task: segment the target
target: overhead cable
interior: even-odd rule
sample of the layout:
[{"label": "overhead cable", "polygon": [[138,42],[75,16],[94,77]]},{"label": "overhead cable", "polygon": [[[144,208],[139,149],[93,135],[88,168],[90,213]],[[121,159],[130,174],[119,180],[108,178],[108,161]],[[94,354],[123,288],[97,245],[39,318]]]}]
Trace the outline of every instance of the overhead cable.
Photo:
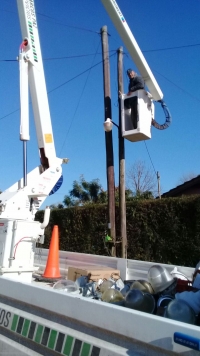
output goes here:
[{"label": "overhead cable", "polygon": [[[48,90],[48,94],[56,90],[72,81],[89,71],[103,62],[102,59],[101,61],[92,66],[84,71],[80,73],[74,77],[70,79],[53,89],[49,91]],[[0,118],[0,120],[1,120],[7,117],[20,110],[21,109],[15,109],[17,110],[13,111],[10,113]],[[110,58],[117,53],[115,51],[115,53],[109,56],[109,58]]]},{"label": "overhead cable", "polygon": [[[62,151],[62,150],[65,145],[66,140],[71,128],[73,122],[76,114],[82,97],[88,81],[91,70],[94,67],[92,66],[91,66],[88,71],[88,74],[81,93],[77,104],[71,121],[67,132],[65,136],[65,138],[62,146],[60,152],[60,156]],[[97,53],[97,52],[99,48],[100,42],[99,45],[98,45],[96,53]],[[96,55],[95,53],[94,59],[93,57],[93,62],[94,62]],[[101,62],[102,64],[102,61]]]},{"label": "overhead cable", "polygon": [[149,156],[149,158],[153,167],[155,174],[157,175],[155,168],[153,164],[153,161],[152,160],[149,152],[145,141],[143,141],[145,145],[147,152]]}]

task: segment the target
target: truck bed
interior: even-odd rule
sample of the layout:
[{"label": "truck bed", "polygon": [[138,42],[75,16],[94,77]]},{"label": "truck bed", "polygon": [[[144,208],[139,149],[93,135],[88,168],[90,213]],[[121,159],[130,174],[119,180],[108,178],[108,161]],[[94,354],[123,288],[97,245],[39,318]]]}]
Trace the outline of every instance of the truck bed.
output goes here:
[{"label": "truck bed", "polygon": [[[200,339],[200,328],[196,326],[171,320],[155,315],[149,314],[84,297],[79,294],[67,294],[52,289],[52,283],[32,281],[32,283],[27,283],[0,277],[0,299],[1,317],[0,325],[1,333],[4,343],[0,338],[0,349],[5,346],[5,340],[11,340],[12,343],[6,342],[7,348],[15,344],[23,348],[21,355],[77,355],[83,356],[146,355],[170,355],[177,354],[191,356],[197,355],[198,351],[194,350],[196,346],[195,341]],[[67,278],[67,271],[69,266],[98,265],[116,268],[120,270],[122,279],[126,280],[139,279],[146,279],[148,270],[153,263],[102,256],[90,255],[60,251],[60,270],[63,278]],[[35,266],[40,273],[45,268],[48,250],[38,248],[35,258]],[[190,278],[195,269],[184,267],[177,267]],[[178,342],[182,342],[186,347],[174,341],[174,334]],[[174,266],[164,265],[167,269],[172,270]]]}]

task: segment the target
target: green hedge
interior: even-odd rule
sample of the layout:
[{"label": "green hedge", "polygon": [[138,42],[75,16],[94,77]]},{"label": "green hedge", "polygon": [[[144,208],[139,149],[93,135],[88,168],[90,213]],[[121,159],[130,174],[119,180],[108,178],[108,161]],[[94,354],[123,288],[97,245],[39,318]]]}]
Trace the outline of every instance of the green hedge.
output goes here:
[{"label": "green hedge", "polygon": [[[127,204],[126,211],[127,224],[128,258],[133,259],[189,266],[194,267],[200,259],[200,197],[194,196],[193,197],[173,198],[168,198],[157,200],[151,200],[135,201]],[[69,251],[102,255],[109,255],[110,248],[109,244],[105,242],[105,236],[107,233],[107,205],[93,205],[86,207],[59,209],[52,209],[50,223],[45,232],[45,239],[44,248],[49,248],[49,244],[51,236],[51,232],[54,225],[58,225],[60,234],[60,249]],[[117,240],[120,240],[119,221],[119,207],[116,205],[116,232]],[[39,211],[36,216],[36,220],[43,221],[43,211]],[[121,244],[117,244],[117,256],[120,257],[121,253]]]}]

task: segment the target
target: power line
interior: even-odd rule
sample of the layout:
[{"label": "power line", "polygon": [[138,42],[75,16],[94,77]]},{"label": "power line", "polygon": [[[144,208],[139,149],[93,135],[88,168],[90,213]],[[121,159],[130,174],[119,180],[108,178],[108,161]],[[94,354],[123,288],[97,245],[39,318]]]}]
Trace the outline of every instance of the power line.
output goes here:
[{"label": "power line", "polygon": [[[100,52],[96,53],[88,54],[74,55],[70,56],[58,57],[44,58],[43,61],[56,60],[68,59],[79,58],[97,55],[98,54],[103,54]],[[0,60],[0,62],[18,62],[18,60],[16,59],[4,59]],[[110,53],[115,52],[115,54],[117,50],[115,49],[113,50],[111,50],[107,53]]]},{"label": "power line", "polygon": [[[102,63],[102,59],[101,61],[92,66],[84,71],[80,73],[74,77],[68,80],[55,88],[49,91],[48,93],[50,93],[54,91],[67,84],[73,80],[79,77],[92,69]],[[110,56],[108,57],[111,58],[114,54],[115,56],[115,53]]]},{"label": "power line", "polygon": [[[79,58],[91,56],[96,56],[98,54],[102,54],[101,52],[97,52],[99,53],[87,54],[76,55],[68,56],[60,57],[44,58],[44,61],[51,60],[69,59],[75,58]],[[110,53],[115,52],[115,54],[117,50],[115,49],[116,50],[111,50],[107,53]]]},{"label": "power line", "polygon": [[[156,70],[154,68],[154,72],[156,72],[157,73],[167,81],[173,85],[177,88],[179,89],[187,95],[196,100],[199,102],[200,102],[200,99],[191,94],[187,91],[182,88],[172,81],[165,76],[160,73]],[[128,82],[127,76],[126,78],[127,82]],[[125,65],[124,67],[124,72],[125,70]]]},{"label": "power line", "polygon": [[[82,97],[88,81],[91,70],[94,67],[92,66],[91,66],[88,72],[88,74],[84,85],[80,96],[76,107],[68,130],[65,137],[63,144],[61,148],[59,156],[60,155],[61,155],[62,150],[65,144],[66,140],[71,128],[73,122],[76,114]],[[96,55],[95,53],[94,59],[93,57],[93,62],[94,62]],[[97,51],[95,52],[97,53],[99,46],[98,44]]]},{"label": "power line", "polygon": [[58,21],[54,18],[50,16],[42,14],[43,13],[36,12],[36,14],[40,15],[49,19],[56,21],[55,23],[63,26],[72,28],[77,29],[83,31],[85,31],[93,33],[99,34],[99,31],[95,31],[90,29],[85,28],[72,25],[67,25],[63,23],[59,22],[56,22]]},{"label": "power line", "polygon": [[[58,57],[44,58],[43,61],[52,60],[60,60],[65,59],[80,58],[89,56],[93,56],[99,54],[103,54],[100,52],[96,53],[86,54],[74,55],[70,56]],[[194,44],[192,45],[188,45],[164,48],[159,49],[145,50],[142,51],[143,53],[156,52],[169,50],[185,48],[194,47],[200,46],[200,44]],[[17,62],[17,59],[2,59],[0,62]],[[108,52],[116,52],[116,50],[111,50]],[[128,58],[128,55],[125,51],[124,53]]]},{"label": "power line", "polygon": [[153,52],[164,51],[169,50],[180,49],[184,48],[195,47],[200,46],[200,44],[189,44],[191,45],[187,45],[179,46],[171,47],[156,49],[147,50],[141,51],[145,53],[149,52]]},{"label": "power line", "polygon": [[8,114],[0,118],[0,120],[1,120],[13,114],[14,113],[19,111],[21,109],[17,109]]},{"label": "power line", "polygon": [[3,59],[5,60],[0,60],[0,62],[17,62],[17,59]]},{"label": "power line", "polygon": [[192,98],[198,101],[199,103],[200,101],[200,99],[194,96],[185,90],[183,89],[172,81],[170,80],[166,77],[160,73],[158,71],[154,70],[156,72],[166,80],[170,83],[174,85],[176,87],[181,90],[186,94]]},{"label": "power line", "polygon": [[[102,63],[102,59],[101,61],[92,66],[84,71],[80,73],[74,77],[71,78],[60,85],[51,90],[47,92],[48,94],[58,89],[72,81],[89,71],[95,67]],[[21,109],[15,109],[17,110],[13,111],[10,113],[0,118],[0,120],[1,120],[7,117],[20,110]],[[109,58],[110,58],[117,53],[115,51],[115,53],[109,56]]]},{"label": "power line", "polygon": [[[72,25],[69,25],[59,22],[54,18],[50,16],[37,12],[36,13],[36,14],[47,18],[51,20],[54,20],[54,23],[67,27],[77,29],[83,31],[85,31],[93,33],[100,34],[100,32],[98,31],[93,30],[86,28],[76,26]],[[16,11],[6,10],[5,9],[1,11],[12,13],[16,14]]]},{"label": "power line", "polygon": [[157,177],[157,174],[155,168],[153,164],[153,161],[152,160],[149,152],[145,141],[143,141],[145,145],[147,152],[149,156],[149,158],[153,167],[154,171]]},{"label": "power line", "polygon": [[[65,82],[53,89],[49,91],[48,90],[48,94],[56,90],[65,85],[74,80],[80,76],[91,70],[93,68],[102,63],[102,60],[91,67],[80,73],[74,77]],[[155,72],[156,72],[166,80],[172,84],[176,87],[181,90],[186,94],[192,98],[200,102],[200,99],[199,99],[183,89],[179,86],[177,85],[166,77],[164,76],[160,73],[155,70]],[[16,109],[10,113],[0,118],[0,120],[2,120],[7,117],[20,110],[21,109]],[[115,50],[115,53],[109,56],[111,58],[116,52]]]},{"label": "power line", "polygon": [[[73,25],[69,25],[61,22],[58,22],[58,20],[51,16],[49,16],[39,12],[36,12],[36,14],[46,18],[54,21],[54,23],[59,24],[59,25],[71,28],[76,29],[83,31],[89,32],[97,34],[100,34],[100,32],[98,31],[86,28]],[[198,44],[193,44],[178,46],[164,48],[154,49],[144,50],[142,51],[143,53],[156,52],[169,50],[180,49],[184,48],[195,47],[200,46],[200,43],[196,43]],[[16,13],[15,11],[5,10],[2,11],[7,12]],[[111,36],[110,33],[109,36]]]}]

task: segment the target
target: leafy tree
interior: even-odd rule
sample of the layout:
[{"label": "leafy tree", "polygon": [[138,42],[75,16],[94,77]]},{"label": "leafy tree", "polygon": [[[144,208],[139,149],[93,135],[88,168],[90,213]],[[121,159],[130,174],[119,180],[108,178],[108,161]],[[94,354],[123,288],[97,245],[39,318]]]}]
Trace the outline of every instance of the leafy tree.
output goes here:
[{"label": "leafy tree", "polygon": [[75,180],[73,183],[73,189],[69,191],[69,195],[65,195],[64,198],[63,202],[66,207],[76,206],[80,206],[88,204],[101,203],[106,203],[107,199],[107,192],[103,190],[103,189],[99,181],[99,179],[94,179],[90,182],[86,181],[83,175],[82,174],[79,181]]},{"label": "leafy tree", "polygon": [[52,209],[63,209],[64,207],[64,205],[60,203],[56,204],[51,204],[50,207]]},{"label": "leafy tree", "polygon": [[132,191],[133,190],[127,189],[125,191],[125,195],[126,201],[132,201],[134,199],[134,195]]},{"label": "leafy tree", "polygon": [[[125,189],[125,197],[126,201],[133,201],[131,200],[135,199],[135,195],[133,194],[132,190],[129,189]],[[116,187],[115,190],[115,202],[117,202],[118,204],[119,200],[119,187]]]},{"label": "leafy tree", "polygon": [[141,193],[139,192],[137,192],[136,196],[135,194],[135,199],[140,200],[149,199],[153,199],[154,197],[152,192],[150,191],[146,191]]},{"label": "leafy tree", "polygon": [[[63,204],[67,207],[71,207],[87,205],[92,204],[104,204],[108,202],[107,191],[104,191],[101,184],[100,185],[99,179],[94,179],[88,183],[82,174],[78,182],[76,179],[73,183],[72,189],[69,192],[69,194],[64,196]],[[125,189],[125,195],[126,201],[131,201],[137,199],[148,199],[153,198],[152,192],[148,191],[142,192],[138,191],[135,193],[130,189]],[[119,204],[119,187],[115,187],[115,202]],[[53,208],[63,208],[62,203],[61,206],[53,206]]]},{"label": "leafy tree", "polygon": [[58,210],[59,209],[63,209],[64,207],[64,205],[60,203],[57,205]]}]

